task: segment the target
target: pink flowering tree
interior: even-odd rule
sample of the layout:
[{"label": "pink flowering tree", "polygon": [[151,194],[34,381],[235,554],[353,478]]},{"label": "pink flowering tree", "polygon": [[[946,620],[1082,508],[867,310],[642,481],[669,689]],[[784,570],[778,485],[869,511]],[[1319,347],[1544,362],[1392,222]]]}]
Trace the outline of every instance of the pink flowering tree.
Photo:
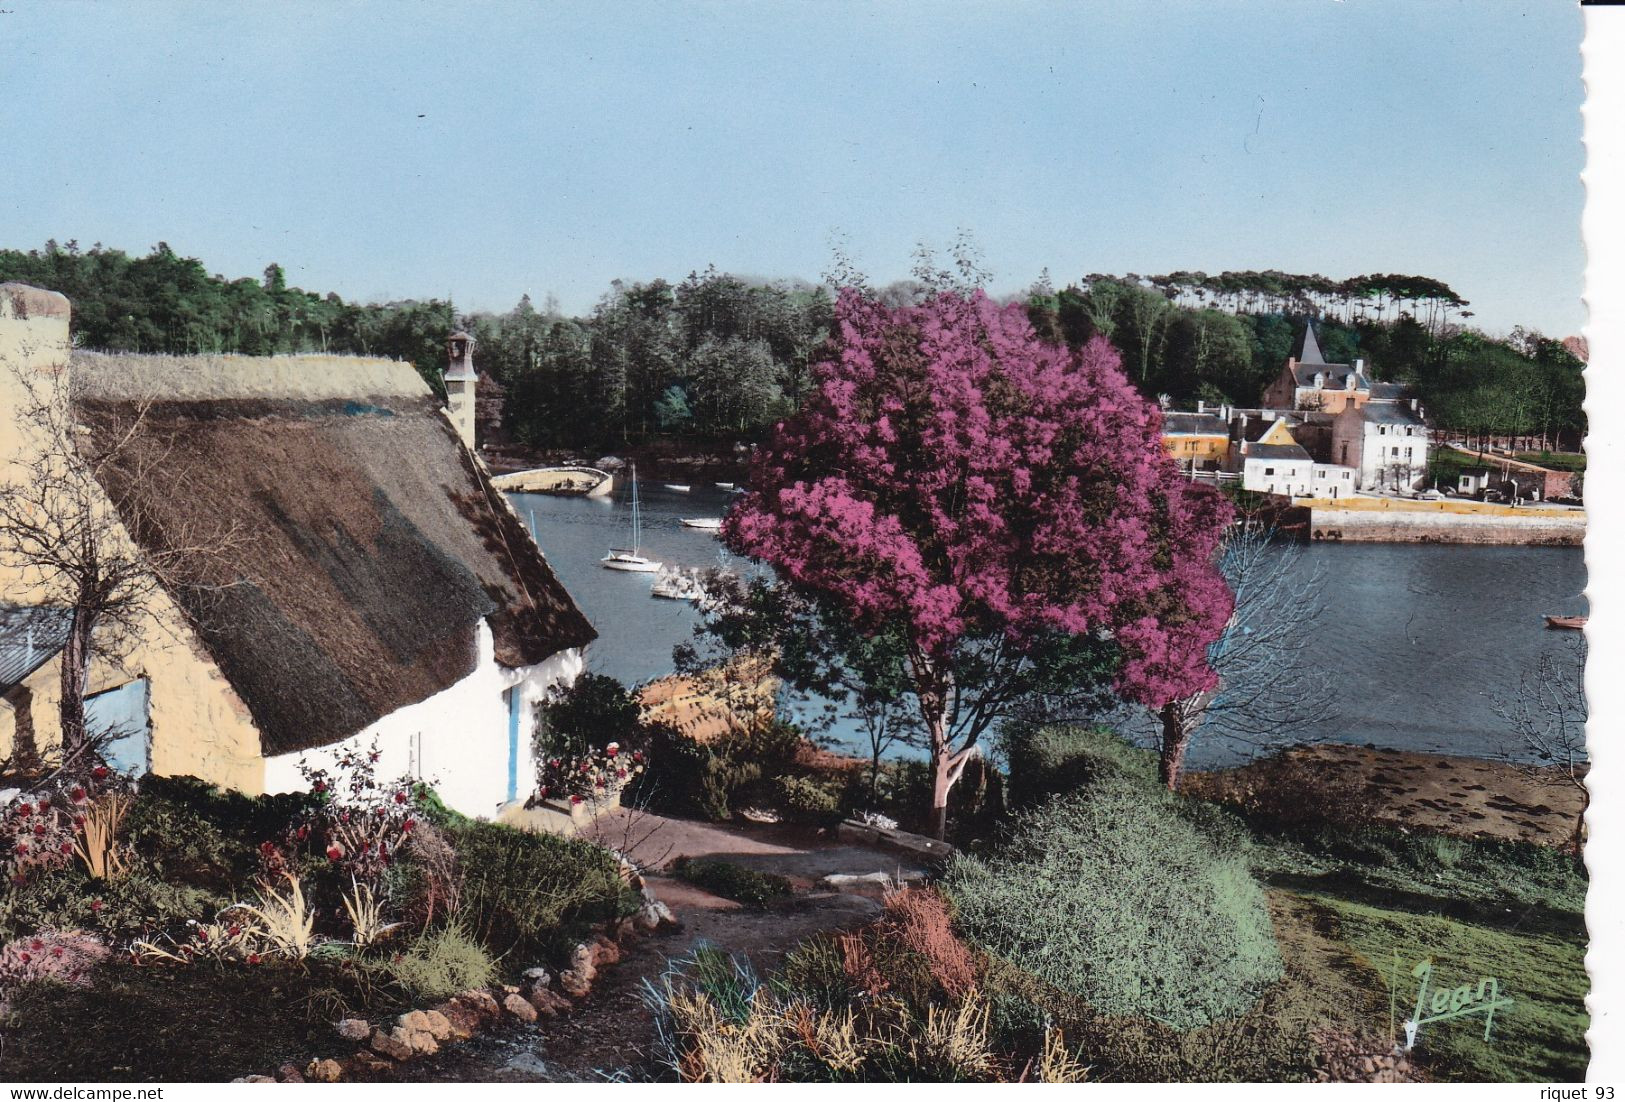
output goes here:
[{"label": "pink flowering tree", "polygon": [[[1020,306],[999,307],[981,293],[937,292],[918,305],[890,307],[849,289],[838,299],[836,335],[799,415],[781,425],[754,462],[749,491],[723,522],[723,538],[731,549],[772,565],[781,580],[854,629],[899,640],[910,694],[927,737],[933,771],[932,827],[939,838],[945,832],[947,799],[990,726],[1044,684],[1048,658],[1108,644],[1114,655],[1112,682],[1119,695],[1158,711],[1215,687],[1207,652],[1231,614],[1231,596],[1213,561],[1230,509],[1216,493],[1182,480],[1160,449],[1161,413],[1131,387],[1110,344],[1098,338],[1077,353],[1039,341]],[[1185,750],[1183,744],[1163,747],[1165,771],[1176,775]]]}]

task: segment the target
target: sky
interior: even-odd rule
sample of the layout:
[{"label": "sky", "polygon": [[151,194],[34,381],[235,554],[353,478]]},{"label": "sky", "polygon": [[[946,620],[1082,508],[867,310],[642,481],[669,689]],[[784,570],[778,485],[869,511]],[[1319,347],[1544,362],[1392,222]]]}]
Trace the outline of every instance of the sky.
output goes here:
[{"label": "sky", "polygon": [[144,253],[160,240],[233,279],[281,262],[294,285],[365,301],[449,295],[462,309],[507,310],[524,294],[585,313],[614,280],[678,279],[709,264],[744,276],[820,278],[838,243],[873,283],[907,276],[917,244],[945,251],[962,230],[977,244],[995,292],[1019,292],[1047,269],[1057,287],[1088,273],[1279,268],[1340,278],[1368,272],[1423,274],[1449,282],[1492,333],[1520,325],[1560,337],[1583,325],[1581,12],[1566,0],[1158,0],[1154,3],[998,2],[490,2],[212,3],[0,0],[0,247],[37,248],[50,238]]}]

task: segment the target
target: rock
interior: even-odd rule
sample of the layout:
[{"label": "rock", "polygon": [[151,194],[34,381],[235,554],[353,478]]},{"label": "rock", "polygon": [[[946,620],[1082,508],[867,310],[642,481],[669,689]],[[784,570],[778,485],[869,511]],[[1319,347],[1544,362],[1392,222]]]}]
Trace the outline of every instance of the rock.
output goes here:
[{"label": "rock", "polygon": [[527,1022],[533,1022],[537,1019],[538,1011],[531,1003],[515,992],[507,995],[502,1005],[507,1012],[520,1019]]},{"label": "rock", "polygon": [[637,929],[651,933],[660,927],[660,916],[652,903],[645,902],[634,915],[632,920]]},{"label": "rock", "polygon": [[565,993],[573,998],[582,998],[590,993],[592,982],[590,976],[575,969],[570,969],[561,973],[559,977],[559,986]]},{"label": "rock", "polygon": [[666,904],[657,900],[653,906],[660,925],[674,927],[680,925],[674,914]]},{"label": "rock", "polygon": [[1360,1060],[1359,1068],[1361,1073],[1367,1075],[1375,1074],[1376,1069],[1376,1064],[1372,1057],[1368,1056],[1363,1056]]},{"label": "rock", "polygon": [[367,1050],[359,1050],[345,1062],[344,1066],[347,1074],[377,1074],[387,1071],[393,1066],[391,1062]]},{"label": "rock", "polygon": [[427,1022],[422,1010],[412,1010],[401,1014],[396,1019],[396,1026],[408,1032],[427,1031]]},{"label": "rock", "polygon": [[552,974],[544,967],[535,967],[524,971],[523,977],[531,987],[548,987],[552,981]]},{"label": "rock", "polygon": [[520,994],[521,988],[516,985],[502,985],[501,988],[502,992],[506,995]]},{"label": "rock", "polygon": [[531,1004],[542,1017],[551,1018],[571,1010],[572,1006],[569,1000],[559,993],[547,988],[537,988],[532,991],[529,998]]},{"label": "rock", "polygon": [[595,955],[592,947],[582,942],[572,952],[570,963],[570,970],[585,974],[589,981],[595,977]]},{"label": "rock", "polygon": [[242,1077],[232,1080],[233,1083],[277,1083],[276,1079],[269,1076],[255,1074]]},{"label": "rock", "polygon": [[343,1076],[343,1066],[336,1060],[327,1058],[312,1060],[306,1067],[304,1073],[305,1079],[310,1082],[325,1083],[332,1083],[340,1081]]},{"label": "rock", "polygon": [[452,1001],[441,1004],[434,1011],[440,1014],[448,1024],[453,1038],[460,1040],[469,1039],[479,1031],[481,1020],[479,1013],[465,1004]]},{"label": "rock", "polygon": [[386,1033],[381,1030],[374,1030],[370,1040],[370,1045],[373,1051],[394,1061],[407,1061],[413,1057],[414,1051],[411,1045],[396,1035],[399,1029],[392,1033]]},{"label": "rock", "polygon": [[500,1016],[500,1006],[490,992],[480,989],[470,989],[454,997],[454,1002],[467,1006],[483,1018],[496,1018]]},{"label": "rock", "polygon": [[432,1033],[425,1029],[419,1030],[398,1026],[390,1032],[392,1038],[407,1046],[413,1056],[433,1055],[439,1051],[439,1045]]},{"label": "rock", "polygon": [[545,1062],[532,1052],[521,1052],[515,1056],[504,1065],[504,1070],[544,1080],[550,1078],[550,1072]]},{"label": "rock", "polygon": [[422,1011],[426,1031],[432,1035],[437,1042],[445,1042],[453,1039],[455,1034],[451,1023],[444,1014],[436,1010]]},{"label": "rock", "polygon": [[370,1023],[362,1019],[348,1018],[337,1022],[337,1031],[340,1037],[347,1041],[356,1042],[364,1042],[370,1037],[372,1030]]},{"label": "rock", "polygon": [[607,937],[600,936],[594,940],[590,948],[595,969],[614,964],[619,962],[621,954],[618,945]]},{"label": "rock", "polygon": [[305,1083],[305,1078],[297,1067],[291,1063],[286,1063],[277,1068],[276,1081],[283,1083]]}]

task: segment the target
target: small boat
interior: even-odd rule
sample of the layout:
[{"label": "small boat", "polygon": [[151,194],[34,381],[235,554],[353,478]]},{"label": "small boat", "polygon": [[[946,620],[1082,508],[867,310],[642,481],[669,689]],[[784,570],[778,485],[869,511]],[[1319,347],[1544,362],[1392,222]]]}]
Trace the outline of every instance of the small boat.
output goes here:
[{"label": "small boat", "polygon": [[692,486],[685,484],[665,484],[664,488],[669,491],[685,493],[690,492]]},{"label": "small boat", "polygon": [[602,567],[618,571],[652,573],[658,571],[663,564],[640,555],[641,526],[640,511],[635,466],[631,470],[631,495],[633,546],[629,548],[611,548],[601,562]]},{"label": "small boat", "polygon": [[735,484],[732,482],[722,482],[715,482],[715,486],[720,489],[731,490],[735,488]]},{"label": "small boat", "polygon": [[1585,628],[1588,617],[1580,616],[1546,615],[1544,618],[1548,629],[1558,629],[1581,630]]},{"label": "small boat", "polygon": [[704,597],[705,593],[703,584],[697,571],[683,568],[665,568],[660,571],[651,588],[651,596],[670,599],[697,601]]},{"label": "small boat", "polygon": [[722,518],[712,517],[696,517],[694,518],[680,518],[680,523],[685,527],[715,532],[719,530],[722,522]]}]

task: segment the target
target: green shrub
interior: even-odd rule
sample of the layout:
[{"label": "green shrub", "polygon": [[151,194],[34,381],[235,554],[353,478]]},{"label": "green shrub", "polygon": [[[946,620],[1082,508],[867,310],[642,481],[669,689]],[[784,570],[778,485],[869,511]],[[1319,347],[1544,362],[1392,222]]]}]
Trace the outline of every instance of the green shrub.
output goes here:
[{"label": "green shrub", "polygon": [[[983,839],[995,831],[1006,818],[1005,788],[1003,775],[983,757],[970,760],[960,779],[950,790],[948,801],[948,839],[962,846]],[[925,833],[930,831],[930,812],[934,780],[929,762],[916,759],[903,759],[884,763],[880,780],[880,811],[895,819],[904,829]]]},{"label": "green shrub", "polygon": [[1007,838],[984,856],[956,856],[945,879],[962,930],[977,943],[1064,992],[1076,995],[1101,1013],[1152,1018],[1180,1030],[1243,1013],[1283,971],[1262,892],[1241,859],[1222,850],[1182,814],[1179,800],[1164,791],[1133,755],[1107,744],[1077,767],[1083,786],[1018,815]]},{"label": "green shrub", "polygon": [[838,818],[841,814],[843,785],[840,778],[826,778],[802,774],[785,774],[776,777],[771,781],[773,800],[778,807],[795,819],[815,821],[826,821]]},{"label": "green shrub", "polygon": [[1002,732],[1001,741],[1009,772],[1009,799],[1012,807],[1030,807],[1050,796],[1070,792],[1088,783],[1103,770],[1114,770],[1142,780],[1155,781],[1155,758],[1137,750],[1107,730],[1060,725],[1033,727],[1017,725]]},{"label": "green shrub", "polygon": [[425,1000],[443,999],[468,989],[488,985],[495,976],[495,966],[481,945],[458,925],[452,924],[422,934],[397,955],[381,959],[370,965],[373,970],[395,983],[416,999]]},{"label": "green shrub", "polygon": [[516,952],[528,967],[537,955],[557,956],[592,925],[632,913],[637,899],[621,878],[618,862],[606,849],[584,841],[515,830],[499,825],[475,822],[447,829],[447,836],[457,854],[464,875],[459,914],[473,936],[496,957]]},{"label": "green shrub", "polygon": [[601,749],[612,741],[632,745],[642,741],[642,706],[637,694],[607,675],[586,672],[567,688],[540,706],[535,741],[538,760],[550,757],[573,758]]},{"label": "green shrub", "polygon": [[672,816],[724,822],[732,817],[736,797],[761,776],[761,766],[755,761],[734,758],[709,746],[700,744],[669,727],[658,725],[650,729],[649,768],[634,778],[623,795],[623,802]]},{"label": "green shrub", "polygon": [[231,900],[208,890],[162,880],[150,866],[142,865],[113,880],[92,881],[77,864],[48,871],[21,885],[0,891],[0,930],[14,936],[45,928],[81,929],[119,940],[173,927],[190,919],[209,920]]},{"label": "green shrub", "polygon": [[672,864],[673,871],[681,878],[709,892],[757,908],[765,907],[770,901],[790,895],[793,889],[790,881],[779,875],[757,871],[730,862],[682,857]]}]

